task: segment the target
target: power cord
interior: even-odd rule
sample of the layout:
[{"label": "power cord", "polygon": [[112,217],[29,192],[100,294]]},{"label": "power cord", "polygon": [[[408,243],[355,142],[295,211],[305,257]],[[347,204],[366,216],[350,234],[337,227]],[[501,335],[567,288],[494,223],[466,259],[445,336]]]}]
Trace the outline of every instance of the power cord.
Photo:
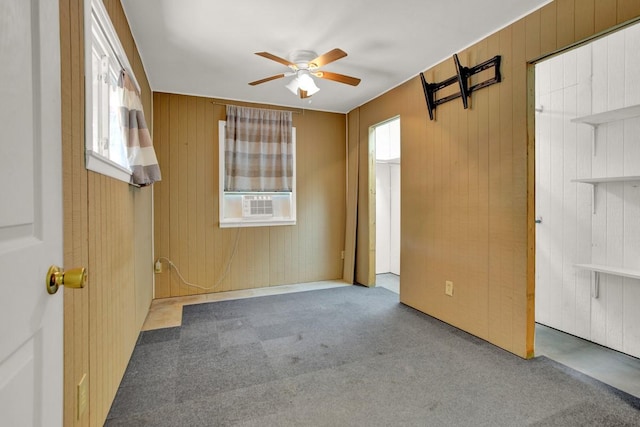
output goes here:
[{"label": "power cord", "polygon": [[210,287],[206,287],[196,284],[190,282],[186,280],[180,272],[179,268],[175,264],[175,263],[168,258],[163,256],[157,258],[156,263],[156,271],[158,267],[157,264],[161,262],[162,260],[166,261],[169,266],[174,269],[183,284],[188,286],[197,288],[203,290],[213,290],[217,288],[221,283],[227,275],[229,271],[234,257],[237,251],[238,244],[239,240],[240,228],[237,228],[236,235],[234,241],[233,248],[230,256],[227,262],[224,270],[222,274],[214,285]]}]

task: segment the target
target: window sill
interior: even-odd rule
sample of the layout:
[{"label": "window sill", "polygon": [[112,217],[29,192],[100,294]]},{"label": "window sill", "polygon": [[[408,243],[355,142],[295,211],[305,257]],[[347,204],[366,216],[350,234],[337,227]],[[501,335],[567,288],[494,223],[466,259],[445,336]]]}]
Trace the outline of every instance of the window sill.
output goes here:
[{"label": "window sill", "polygon": [[86,150],[86,168],[91,171],[105,175],[130,184],[132,174],[130,170],[114,162],[91,150]]},{"label": "window sill", "polygon": [[296,220],[294,219],[275,218],[260,220],[262,219],[251,219],[231,218],[231,219],[220,220],[220,228],[254,227],[273,226],[279,226],[296,225]]}]

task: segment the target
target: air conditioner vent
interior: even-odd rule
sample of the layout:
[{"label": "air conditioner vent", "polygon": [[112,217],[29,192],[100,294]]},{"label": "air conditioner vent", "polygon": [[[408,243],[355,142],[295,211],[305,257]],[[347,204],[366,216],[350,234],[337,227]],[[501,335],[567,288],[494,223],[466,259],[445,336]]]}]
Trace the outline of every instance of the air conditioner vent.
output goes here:
[{"label": "air conditioner vent", "polygon": [[267,195],[243,195],[242,205],[243,207],[243,218],[268,217],[273,217],[273,204],[272,197]]}]

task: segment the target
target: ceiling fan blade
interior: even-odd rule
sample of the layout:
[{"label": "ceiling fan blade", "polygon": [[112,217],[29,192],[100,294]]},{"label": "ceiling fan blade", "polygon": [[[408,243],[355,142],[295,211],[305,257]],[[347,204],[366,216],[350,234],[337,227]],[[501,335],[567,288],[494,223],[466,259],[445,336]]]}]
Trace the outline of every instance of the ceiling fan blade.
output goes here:
[{"label": "ceiling fan blade", "polygon": [[312,74],[317,77],[342,83],[351,85],[356,87],[360,83],[361,79],[341,74],[324,71],[320,71]]},{"label": "ceiling fan blade", "polygon": [[347,53],[337,48],[319,56],[311,61],[309,63],[310,68],[320,68],[330,63],[347,56]]},{"label": "ceiling fan blade", "polygon": [[256,52],[255,54],[263,57],[277,62],[289,67],[292,67],[293,69],[297,69],[297,65],[283,58],[274,55],[267,52]]},{"label": "ceiling fan blade", "polygon": [[263,79],[251,82],[248,84],[254,86],[260,84],[273,80],[285,77],[285,74],[279,74],[277,75],[271,76]]}]

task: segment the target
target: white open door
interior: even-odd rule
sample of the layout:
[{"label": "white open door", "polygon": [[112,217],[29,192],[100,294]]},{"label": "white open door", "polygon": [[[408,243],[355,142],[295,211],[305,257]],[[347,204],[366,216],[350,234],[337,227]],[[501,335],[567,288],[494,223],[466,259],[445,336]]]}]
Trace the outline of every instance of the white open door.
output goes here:
[{"label": "white open door", "polygon": [[62,265],[62,221],[59,20],[58,2],[54,0],[0,0],[0,160],[0,269],[2,273],[0,305],[0,426],[62,426],[63,400],[63,291],[49,296],[45,284],[45,277],[50,264]]}]

